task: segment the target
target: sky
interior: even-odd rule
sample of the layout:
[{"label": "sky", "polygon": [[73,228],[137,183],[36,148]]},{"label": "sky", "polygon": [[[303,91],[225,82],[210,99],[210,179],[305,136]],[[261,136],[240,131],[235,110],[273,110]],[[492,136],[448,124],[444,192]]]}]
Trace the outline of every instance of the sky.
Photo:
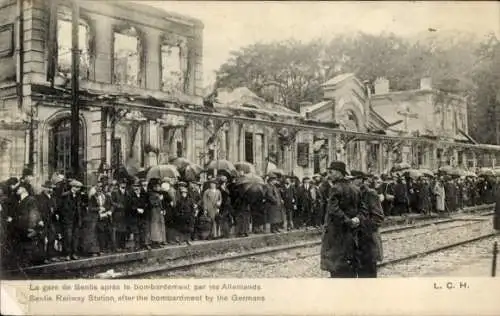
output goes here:
[{"label": "sky", "polygon": [[345,1],[339,2],[313,1],[303,2],[241,1],[139,1],[142,3],[202,20],[204,24],[204,86],[210,85],[215,79],[215,70],[229,58],[231,52],[249,44],[292,38],[305,41],[315,38],[327,39],[335,34],[360,31],[375,34],[383,32],[392,32],[398,35],[411,37],[427,32],[428,28],[433,28],[441,32],[468,32],[480,36],[493,32],[500,36],[500,2],[478,2],[474,1],[456,2],[397,2],[355,2]]}]

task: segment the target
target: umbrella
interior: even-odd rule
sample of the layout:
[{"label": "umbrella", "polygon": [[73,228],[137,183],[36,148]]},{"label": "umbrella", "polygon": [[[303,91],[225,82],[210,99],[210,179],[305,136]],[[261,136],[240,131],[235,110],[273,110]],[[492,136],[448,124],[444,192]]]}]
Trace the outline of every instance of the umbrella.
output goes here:
[{"label": "umbrella", "polygon": [[478,173],[478,176],[495,176],[495,174],[494,170],[493,170],[489,168],[484,168],[484,167],[480,169]]},{"label": "umbrella", "polygon": [[281,177],[285,175],[285,172],[281,169],[272,169],[267,172],[267,176],[272,176]]},{"label": "umbrella", "polygon": [[238,172],[239,171],[240,171],[246,174],[252,173],[256,173],[255,166],[252,164],[248,162],[241,161],[234,164],[234,166]]},{"label": "umbrella", "polygon": [[202,167],[196,164],[191,164],[184,168],[183,175],[184,180],[189,182],[194,181],[196,181],[204,170]]},{"label": "umbrella", "polygon": [[470,171],[465,171],[465,176],[468,177],[477,177],[477,176],[474,172]]},{"label": "umbrella", "polygon": [[169,159],[169,164],[171,164],[178,168],[180,170],[182,170],[188,166],[192,164],[191,163],[187,158],[181,157],[176,157]]},{"label": "umbrella", "polygon": [[434,174],[431,170],[425,169],[419,169],[420,172],[425,176],[433,177],[434,175]]},{"label": "umbrella", "polygon": [[416,179],[422,176],[423,176],[423,174],[420,170],[414,169],[408,169],[404,171],[404,174],[411,178]]},{"label": "umbrella", "polygon": [[403,163],[398,163],[393,166],[391,170],[393,172],[406,170],[411,168],[411,167],[408,163],[402,162]]},{"label": "umbrella", "polygon": [[206,169],[210,171],[217,170],[225,170],[231,173],[235,172],[236,170],[235,166],[229,161],[227,160],[222,159],[220,160],[213,160],[208,163],[206,167]]},{"label": "umbrella", "polygon": [[455,173],[455,168],[454,168],[450,166],[443,166],[438,169],[438,173],[451,175]]},{"label": "umbrella", "polygon": [[260,177],[256,175],[252,174],[248,174],[237,179],[234,184],[234,188],[238,191],[240,195],[248,201],[258,201],[263,199],[265,194],[265,184],[264,180]]},{"label": "umbrella", "polygon": [[166,164],[162,165],[158,165],[151,167],[147,173],[146,178],[149,180],[153,178],[163,179],[164,178],[175,178],[180,177],[180,175],[177,169],[174,165]]}]

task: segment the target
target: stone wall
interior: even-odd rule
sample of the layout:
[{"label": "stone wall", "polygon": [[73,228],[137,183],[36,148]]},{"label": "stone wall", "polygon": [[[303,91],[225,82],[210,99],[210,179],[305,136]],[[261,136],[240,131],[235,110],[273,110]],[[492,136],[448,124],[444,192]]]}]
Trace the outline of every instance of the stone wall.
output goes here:
[{"label": "stone wall", "polygon": [[[190,93],[201,94],[203,76],[202,71],[202,33],[203,29],[202,25],[187,21],[171,21],[165,18],[140,11],[134,11],[122,5],[103,2],[81,2],[80,10],[81,18],[85,20],[91,28],[90,32],[93,38],[94,46],[90,50],[94,52],[93,61],[90,66],[91,80],[102,83],[112,83],[113,39],[113,29],[118,26],[123,25],[133,26],[139,31],[143,48],[145,68],[142,72],[141,87],[146,89],[155,90],[160,89],[160,36],[169,33],[174,33],[189,39],[191,52],[189,56],[193,59],[191,71]],[[46,45],[48,21],[47,5],[43,0],[33,1],[26,5],[25,16],[27,25],[25,37],[27,57],[25,62],[26,72],[45,74],[45,70],[47,62],[47,49]],[[39,79],[45,77],[33,77]]]},{"label": "stone wall", "polygon": [[0,57],[0,83],[7,81],[14,82],[16,77],[16,63],[17,55],[15,52],[15,47],[18,42],[17,38],[18,32],[18,24],[16,18],[17,14],[16,5],[16,1],[9,0],[5,0],[0,2],[0,28],[4,27],[8,28],[11,24],[14,28],[14,41],[9,43],[9,41],[5,41],[8,37],[8,31],[2,33],[2,50],[6,49],[10,47],[13,53],[10,57],[8,55]]}]

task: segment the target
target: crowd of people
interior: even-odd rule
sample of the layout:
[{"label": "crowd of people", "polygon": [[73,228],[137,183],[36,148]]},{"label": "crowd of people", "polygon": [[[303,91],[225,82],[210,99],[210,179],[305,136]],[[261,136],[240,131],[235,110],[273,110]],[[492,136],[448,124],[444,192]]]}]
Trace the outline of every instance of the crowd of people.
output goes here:
[{"label": "crowd of people", "polygon": [[[328,226],[336,183],[329,172],[301,179],[277,173],[268,173],[258,191],[242,191],[238,185],[238,179],[246,176],[242,173],[234,177],[222,172],[202,183],[198,181],[183,182],[173,178],[131,178],[111,179],[104,175],[100,177],[96,185],[86,187],[79,181],[56,174],[42,185],[41,192],[35,192],[32,185],[33,173],[26,169],[20,179],[13,177],[4,182],[0,192],[2,265],[13,268],[31,265],[127,251],[147,250],[173,244],[190,243],[195,240],[236,237],[244,237],[250,234],[277,233],[285,230],[319,228]],[[435,212],[446,214],[466,206],[493,202],[493,183],[490,179],[449,177],[445,176],[411,178],[403,172],[380,177],[353,170],[342,179],[360,189],[362,197],[371,208],[376,219],[372,227],[378,227],[385,216],[406,214],[411,212],[426,213]],[[370,266],[367,273],[372,276],[374,267]],[[381,248],[379,240],[375,238],[379,252]]]}]

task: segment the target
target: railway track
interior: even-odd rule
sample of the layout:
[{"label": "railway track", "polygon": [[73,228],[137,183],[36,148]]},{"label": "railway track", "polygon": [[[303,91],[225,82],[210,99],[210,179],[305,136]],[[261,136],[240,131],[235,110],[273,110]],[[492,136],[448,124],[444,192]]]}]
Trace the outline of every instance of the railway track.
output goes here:
[{"label": "railway track", "polygon": [[[230,261],[247,261],[251,263],[257,263],[265,266],[285,263],[291,260],[298,260],[305,259],[310,257],[319,256],[319,251],[314,251],[308,254],[300,255],[282,260],[260,260],[259,257],[297,250],[318,247],[321,243],[320,239],[311,241],[272,247],[239,253],[227,254],[196,260],[171,262],[147,267],[141,267],[137,269],[126,270],[100,277],[104,278],[117,279],[124,279],[137,278],[152,275],[165,275],[174,274],[178,271],[183,271]],[[483,214],[476,214],[476,218],[468,220],[464,218],[454,218],[441,219],[427,222],[388,228],[381,231],[382,237],[385,243],[405,239],[409,241],[420,235],[432,234],[437,231],[440,232],[455,230],[473,229],[475,224],[481,225],[485,223],[485,219],[478,219],[477,217],[486,216],[484,211]],[[380,267],[399,263],[417,258],[448,249],[494,236],[496,233],[488,232],[490,233],[474,235],[473,237],[424,250],[410,252],[406,252],[401,256],[391,258],[380,263]]]}]

